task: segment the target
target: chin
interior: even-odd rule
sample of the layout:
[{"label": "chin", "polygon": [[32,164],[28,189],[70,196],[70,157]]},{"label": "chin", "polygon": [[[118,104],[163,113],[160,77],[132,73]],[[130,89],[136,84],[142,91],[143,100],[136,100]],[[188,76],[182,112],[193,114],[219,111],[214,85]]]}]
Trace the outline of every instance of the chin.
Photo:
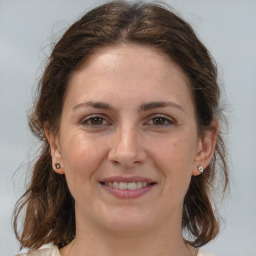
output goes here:
[{"label": "chin", "polygon": [[149,216],[144,212],[140,209],[141,210],[135,209],[130,209],[124,208],[126,209],[118,209],[112,210],[111,214],[107,217],[105,224],[105,225],[110,231],[115,232],[126,232],[126,234],[131,234],[134,232],[139,233],[137,232],[144,231],[150,229],[150,227],[154,226],[153,216]]}]

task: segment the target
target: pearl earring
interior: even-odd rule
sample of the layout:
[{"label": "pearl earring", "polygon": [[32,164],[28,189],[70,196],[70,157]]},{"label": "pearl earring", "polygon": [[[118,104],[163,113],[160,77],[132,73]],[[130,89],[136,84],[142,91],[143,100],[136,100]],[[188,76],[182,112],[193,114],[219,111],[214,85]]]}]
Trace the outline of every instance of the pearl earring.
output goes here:
[{"label": "pearl earring", "polygon": [[55,165],[56,169],[60,169],[61,167],[59,163],[55,163]]},{"label": "pearl earring", "polygon": [[199,167],[198,165],[198,170],[201,174],[205,171],[204,170],[202,166],[201,164]]}]

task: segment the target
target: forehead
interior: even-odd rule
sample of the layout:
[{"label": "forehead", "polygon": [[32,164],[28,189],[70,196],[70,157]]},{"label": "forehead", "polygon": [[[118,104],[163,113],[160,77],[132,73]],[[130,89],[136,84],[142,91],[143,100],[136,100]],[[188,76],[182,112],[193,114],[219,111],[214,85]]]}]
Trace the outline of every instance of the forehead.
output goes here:
[{"label": "forehead", "polygon": [[[188,97],[192,100],[188,79],[185,74],[179,66],[171,60],[169,56],[157,49],[147,46],[135,44],[124,44],[120,45],[102,48],[93,54],[78,70],[74,71],[70,78],[67,95],[75,97],[81,101],[85,98],[92,98],[97,97],[97,100],[103,100],[109,97],[111,98],[115,96],[120,97],[124,95],[129,95],[132,99],[136,98],[139,100],[164,100],[168,101],[170,97],[173,98],[184,98]],[[130,94],[134,91],[134,95]]]},{"label": "forehead", "polygon": [[[136,66],[138,68],[136,73],[150,70],[152,74],[156,75],[158,72],[163,77],[164,71],[175,72],[182,76],[184,80],[188,81],[187,77],[181,68],[165,53],[159,49],[154,47],[140,44],[130,43],[123,43],[117,45],[102,47],[96,50],[79,68],[73,75],[78,73],[83,69],[87,69],[90,65],[90,69],[91,67],[96,66],[95,72],[100,66],[104,69],[112,70],[123,69],[129,71],[134,70]],[[102,69],[98,71],[102,73]]]}]

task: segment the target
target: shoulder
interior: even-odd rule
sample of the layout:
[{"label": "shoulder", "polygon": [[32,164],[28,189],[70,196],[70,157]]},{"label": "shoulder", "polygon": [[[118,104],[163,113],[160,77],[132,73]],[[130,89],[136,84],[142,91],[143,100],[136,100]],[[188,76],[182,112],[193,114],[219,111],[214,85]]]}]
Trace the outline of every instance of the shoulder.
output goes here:
[{"label": "shoulder", "polygon": [[57,246],[53,246],[53,245],[51,246],[43,247],[38,250],[32,251],[25,253],[18,254],[15,256],[60,256],[60,253]]},{"label": "shoulder", "polygon": [[199,248],[197,256],[214,256],[214,255],[201,248]]},{"label": "shoulder", "polygon": [[[45,248],[45,247],[35,251],[27,252],[29,253],[24,253],[16,255],[17,256],[61,256],[57,247],[58,246],[52,246]],[[214,256],[214,255],[201,248],[198,251],[198,252],[197,256]]]}]

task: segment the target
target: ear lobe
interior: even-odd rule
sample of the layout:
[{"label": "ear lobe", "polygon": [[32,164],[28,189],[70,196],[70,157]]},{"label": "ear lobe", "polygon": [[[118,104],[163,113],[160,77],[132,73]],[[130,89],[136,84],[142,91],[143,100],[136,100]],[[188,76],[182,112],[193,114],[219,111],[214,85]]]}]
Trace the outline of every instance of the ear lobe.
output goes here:
[{"label": "ear lobe", "polygon": [[[64,174],[64,171],[62,163],[62,158],[59,143],[58,136],[49,131],[49,130],[45,128],[44,131],[47,139],[50,145],[50,148],[52,160],[52,167],[55,172],[59,174]],[[56,167],[56,164],[59,164],[59,166],[57,165]]]},{"label": "ear lobe", "polygon": [[198,150],[197,154],[195,158],[195,165],[192,172],[193,177],[201,174],[199,170],[198,169],[199,166],[202,166],[204,170],[210,163],[212,159],[213,155],[215,151],[216,142],[217,138],[218,124],[217,120],[214,120],[211,125],[211,129],[205,131],[203,137],[199,139]]}]

